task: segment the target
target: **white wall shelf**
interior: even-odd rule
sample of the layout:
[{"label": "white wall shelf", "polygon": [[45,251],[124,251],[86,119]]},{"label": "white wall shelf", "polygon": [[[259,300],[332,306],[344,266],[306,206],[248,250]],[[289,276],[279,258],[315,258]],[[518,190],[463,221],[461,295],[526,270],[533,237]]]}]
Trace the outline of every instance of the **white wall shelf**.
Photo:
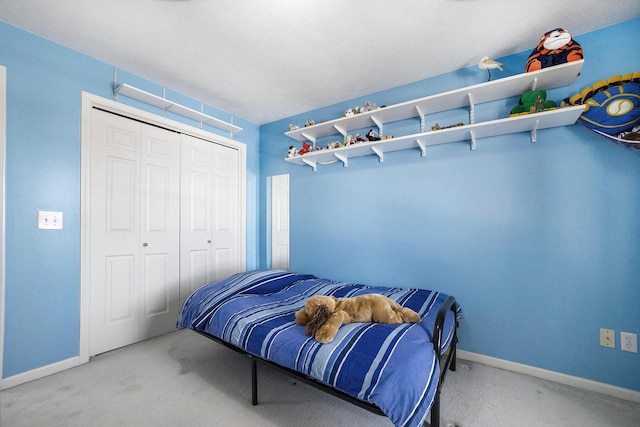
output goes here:
[{"label": "white wall shelf", "polygon": [[[284,159],[295,164],[311,166],[315,172],[317,165],[339,160],[347,167],[349,158],[376,154],[382,163],[384,152],[418,148],[422,156],[426,155],[426,146],[469,140],[471,149],[475,149],[475,139],[520,132],[530,131],[532,142],[537,140],[536,130],[574,124],[584,110],[584,106],[566,107],[496,120],[474,123],[474,105],[478,104],[522,95],[526,91],[548,89],[571,84],[579,73],[584,62],[581,60],[543,69],[532,73],[525,73],[381,108],[349,117],[344,117],[284,133],[295,140],[316,142],[318,138],[338,134],[345,136],[351,131],[368,127],[377,126],[381,135],[383,124],[395,121],[419,117],[421,121],[420,133],[378,141],[364,142],[335,149],[325,149]],[[425,132],[424,118],[426,114],[444,111],[463,107],[470,107],[470,123],[463,126]]]},{"label": "white wall shelf", "polygon": [[308,153],[300,156],[289,157],[284,159],[294,164],[311,166],[315,171],[318,164],[331,163],[339,159],[344,166],[348,166],[348,159],[358,157],[376,154],[379,158],[380,162],[384,162],[384,153],[388,152],[411,149],[419,149],[422,156],[426,156],[426,147],[436,145],[462,141],[470,141],[470,149],[475,151],[477,139],[521,132],[531,132],[531,142],[537,142],[537,131],[543,129],[574,124],[586,106],[580,105],[513,117],[483,122],[434,131],[426,132],[394,138],[386,140],[365,142],[334,149],[325,149]]},{"label": "white wall shelf", "polygon": [[237,133],[243,130],[242,128],[187,107],[159,96],[150,93],[126,84],[122,84],[114,89],[115,93],[121,95],[131,98],[162,109],[164,111],[168,111],[199,122],[203,125],[205,124],[231,133],[232,138]]}]

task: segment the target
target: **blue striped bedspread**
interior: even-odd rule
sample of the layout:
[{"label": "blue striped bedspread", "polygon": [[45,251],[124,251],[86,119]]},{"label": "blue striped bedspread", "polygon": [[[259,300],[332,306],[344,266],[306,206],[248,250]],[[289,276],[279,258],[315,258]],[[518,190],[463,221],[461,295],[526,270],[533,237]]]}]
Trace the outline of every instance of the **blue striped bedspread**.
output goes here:
[{"label": "blue striped bedspread", "polygon": [[[242,273],[198,289],[185,301],[176,326],[208,333],[251,354],[305,374],[362,400],[377,405],[396,426],[419,426],[428,414],[435,397],[440,369],[431,341],[436,313],[448,296],[442,293],[426,290],[377,287],[335,281],[279,270],[261,270]],[[332,342],[322,345],[312,337],[305,336],[305,327],[296,325],[294,318],[295,312],[302,308],[309,297],[318,294],[349,297],[370,293],[380,293],[415,311],[423,318],[421,323],[388,325],[369,323],[355,323],[343,325]],[[453,313],[450,311],[445,323],[443,351],[447,349],[452,339],[454,327]]]}]

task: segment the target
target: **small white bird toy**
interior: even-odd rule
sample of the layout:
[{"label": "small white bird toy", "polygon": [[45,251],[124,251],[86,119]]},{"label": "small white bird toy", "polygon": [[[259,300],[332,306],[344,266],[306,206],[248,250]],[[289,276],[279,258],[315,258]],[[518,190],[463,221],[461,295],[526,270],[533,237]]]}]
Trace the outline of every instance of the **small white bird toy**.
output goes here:
[{"label": "small white bird toy", "polygon": [[502,66],[503,64],[499,62],[489,58],[488,56],[484,56],[480,62],[478,63],[478,67],[482,70],[487,70],[488,72],[488,80],[489,82],[491,78],[491,74],[490,70],[496,68],[502,71]]}]

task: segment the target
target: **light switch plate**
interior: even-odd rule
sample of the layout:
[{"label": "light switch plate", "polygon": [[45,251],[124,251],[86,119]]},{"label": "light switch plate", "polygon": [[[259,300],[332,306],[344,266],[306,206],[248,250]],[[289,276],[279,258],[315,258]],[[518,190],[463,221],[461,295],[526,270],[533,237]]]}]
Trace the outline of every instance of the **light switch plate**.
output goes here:
[{"label": "light switch plate", "polygon": [[63,212],[53,211],[38,211],[38,229],[63,229]]}]

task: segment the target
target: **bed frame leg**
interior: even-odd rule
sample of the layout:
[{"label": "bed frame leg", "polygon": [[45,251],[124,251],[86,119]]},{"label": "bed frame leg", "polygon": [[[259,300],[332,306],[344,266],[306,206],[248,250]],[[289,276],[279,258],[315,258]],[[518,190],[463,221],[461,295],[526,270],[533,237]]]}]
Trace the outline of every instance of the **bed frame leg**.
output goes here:
[{"label": "bed frame leg", "polygon": [[452,357],[449,369],[452,371],[456,371],[457,350],[457,341],[458,343],[457,334],[457,323],[456,326],[456,331],[454,331],[454,335],[452,343],[452,350],[451,348],[452,353]]},{"label": "bed frame leg", "polygon": [[434,402],[432,406],[431,411],[430,421],[429,427],[440,427],[440,399],[439,392],[437,392]]},{"label": "bed frame leg", "polygon": [[258,404],[257,387],[257,363],[255,359],[250,357],[251,361],[251,370],[252,392],[252,405],[254,406]]}]

